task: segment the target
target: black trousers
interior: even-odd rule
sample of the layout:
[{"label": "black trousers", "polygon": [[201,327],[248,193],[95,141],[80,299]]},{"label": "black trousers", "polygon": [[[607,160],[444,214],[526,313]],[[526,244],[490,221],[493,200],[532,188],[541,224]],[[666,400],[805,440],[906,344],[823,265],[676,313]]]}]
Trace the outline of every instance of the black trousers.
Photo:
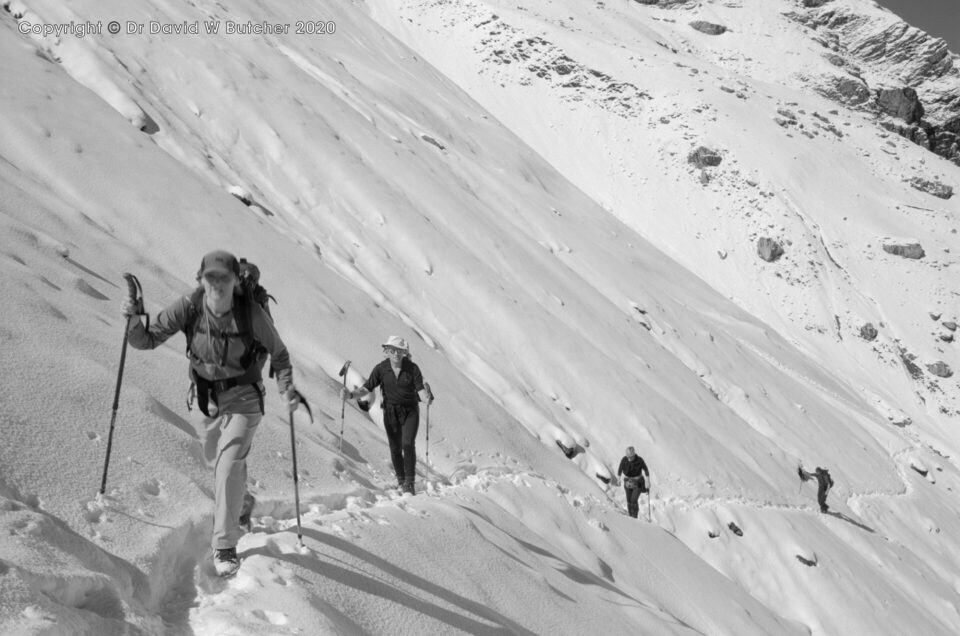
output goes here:
[{"label": "black trousers", "polygon": [[384,424],[391,454],[391,458],[398,481],[415,482],[417,460],[416,456],[415,441],[419,426],[419,410],[417,406],[408,407],[387,405],[384,410]]},{"label": "black trousers", "polygon": [[641,488],[639,486],[632,488],[626,487],[625,491],[627,503],[627,508],[629,516],[636,518],[638,517],[639,507],[639,500],[641,492]]}]

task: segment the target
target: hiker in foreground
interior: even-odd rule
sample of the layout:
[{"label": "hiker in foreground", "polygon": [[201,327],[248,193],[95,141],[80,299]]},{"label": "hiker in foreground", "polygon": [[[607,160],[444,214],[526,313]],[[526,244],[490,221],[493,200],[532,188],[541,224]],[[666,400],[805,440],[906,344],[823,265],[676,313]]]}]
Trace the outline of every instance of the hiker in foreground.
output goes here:
[{"label": "hiker in foreground", "polygon": [[143,310],[136,301],[126,300],[121,309],[128,318],[129,345],[137,349],[153,349],[181,330],[186,334],[190,376],[196,388],[197,403],[203,414],[204,456],[215,472],[215,504],[212,543],[216,573],[222,576],[230,575],[240,567],[235,548],[242,533],[240,518],[245,504],[252,508],[252,498],[247,492],[247,458],[255,431],[264,413],[264,387],[262,381],[262,368],[268,353],[280,392],[290,411],[295,411],[301,399],[293,385],[290,358],[286,348],[267,314],[240,285],[240,265],[233,255],[224,251],[215,251],[204,256],[197,276],[200,286],[192,294],[181,297],[161,311],[147,328],[140,320]]},{"label": "hiker in foreground", "polygon": [[617,476],[623,475],[627,506],[629,517],[638,518],[639,506],[638,502],[641,493],[647,491],[644,476],[649,477],[649,471],[642,457],[636,454],[634,447],[630,446],[626,450],[626,454],[622,459],[619,466]]},{"label": "hiker in foreground", "polygon": [[391,335],[382,346],[386,359],[375,366],[365,383],[354,391],[345,388],[341,388],[341,399],[348,400],[361,397],[374,390],[377,386],[381,386],[384,425],[390,449],[391,458],[399,486],[404,492],[414,494],[416,459],[415,441],[419,426],[419,402],[432,403],[433,397],[425,387],[420,369],[410,358],[409,349],[405,339]]},{"label": "hiker in foreground", "polygon": [[813,479],[817,479],[818,487],[817,498],[821,513],[827,513],[829,508],[825,501],[829,490],[833,487],[834,483],[827,469],[819,467],[817,467],[813,473],[808,472],[803,469],[802,464],[798,468],[798,473],[801,480],[803,482]]}]

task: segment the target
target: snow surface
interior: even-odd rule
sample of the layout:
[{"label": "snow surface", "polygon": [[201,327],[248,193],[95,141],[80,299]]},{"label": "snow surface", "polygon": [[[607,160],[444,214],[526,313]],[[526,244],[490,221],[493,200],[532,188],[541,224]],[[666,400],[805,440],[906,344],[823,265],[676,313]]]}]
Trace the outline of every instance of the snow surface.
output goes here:
[{"label": "snow surface", "polygon": [[[952,634],[960,631],[960,484],[957,380],[926,373],[935,360],[960,368],[955,347],[939,337],[958,315],[955,280],[958,204],[914,190],[903,180],[918,174],[960,187],[960,168],[880,129],[870,117],[825,101],[789,73],[821,64],[801,26],[781,16],[794,2],[695,3],[670,10],[627,2],[329,2],[310,9],[257,3],[14,0],[0,12],[0,292],[6,301],[0,325],[4,370],[0,389],[0,634],[614,633],[677,634]],[[185,409],[186,380],[181,338],[153,352],[127,351],[106,496],[98,498],[123,332],[124,271],[139,276],[151,314],[190,289],[201,255],[222,246],[258,264],[316,423],[296,417],[303,548],[297,543],[289,426],[272,389],[249,461],[255,524],[237,548],[244,562],[236,578],[217,579],[208,556],[212,476],[203,464],[195,417]],[[376,407],[366,413],[348,404],[341,455],[338,371],[349,358],[352,387],[379,361],[379,344],[389,333],[406,337],[437,398],[430,410],[429,463],[425,422],[421,422],[418,496],[401,498],[390,486],[387,449]],[[24,35],[17,24],[73,21],[262,23],[334,22],[334,34]],[[652,469],[652,492],[636,521],[625,516],[623,490],[610,480],[626,445],[635,445]],[[797,463],[832,470],[831,515],[818,514],[812,485],[798,487]],[[885,239],[920,241],[929,256],[912,262],[881,251]],[[686,159],[699,144],[720,150],[724,163],[700,173]],[[758,236],[778,238],[787,251],[775,264],[755,257]],[[688,27],[693,18],[743,25],[709,37]],[[881,332],[872,344],[857,335],[868,320]],[[902,352],[916,355],[917,380],[906,371]],[[557,76],[557,61],[573,70],[576,86]],[[773,121],[786,108],[798,124]],[[846,2],[870,15],[875,3]],[[579,451],[567,460],[557,444]]]}]

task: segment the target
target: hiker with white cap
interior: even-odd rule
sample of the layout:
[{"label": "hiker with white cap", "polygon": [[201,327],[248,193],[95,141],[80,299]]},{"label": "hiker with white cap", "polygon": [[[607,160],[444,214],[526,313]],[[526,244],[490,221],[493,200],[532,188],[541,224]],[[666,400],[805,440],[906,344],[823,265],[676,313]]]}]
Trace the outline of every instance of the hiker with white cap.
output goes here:
[{"label": "hiker with white cap", "polygon": [[419,426],[419,402],[430,403],[434,399],[425,386],[420,369],[410,358],[408,343],[400,336],[390,336],[382,346],[385,359],[374,367],[366,382],[355,390],[341,388],[341,397],[345,400],[361,397],[374,390],[377,386],[381,387],[383,418],[393,464],[399,487],[406,493],[414,494],[416,459],[415,441]]}]

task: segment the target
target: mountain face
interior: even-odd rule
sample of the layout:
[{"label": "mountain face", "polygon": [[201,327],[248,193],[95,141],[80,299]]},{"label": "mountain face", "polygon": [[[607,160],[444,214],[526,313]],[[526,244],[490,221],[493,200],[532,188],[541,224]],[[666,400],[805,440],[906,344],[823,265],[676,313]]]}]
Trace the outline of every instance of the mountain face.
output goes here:
[{"label": "mountain face", "polygon": [[[619,218],[744,307],[773,324],[809,351],[840,346],[851,360],[850,378],[865,364],[872,368],[869,393],[911,416],[891,415],[895,420],[954,417],[960,405],[955,385],[928,369],[960,364],[947,329],[929,317],[956,311],[948,269],[957,263],[950,249],[957,230],[948,202],[956,179],[955,167],[887,132],[893,130],[956,150],[948,129],[960,86],[954,60],[942,44],[870,2],[596,3],[567,15],[561,5],[538,7],[464,0],[440,3],[403,2],[394,10],[374,1],[374,16],[454,79],[571,179]],[[879,337],[868,342],[858,335],[867,324],[880,327]],[[703,146],[715,157],[708,165],[689,155]],[[704,33],[699,23],[717,24],[726,30]],[[775,242],[779,253],[772,266],[766,246]],[[783,151],[787,162],[769,161]]]},{"label": "mountain face", "polygon": [[[7,304],[0,327],[4,359],[0,429],[0,633],[380,633],[401,627],[409,633],[957,633],[960,544],[957,306],[958,165],[899,135],[930,141],[929,126],[949,126],[955,71],[926,38],[870,2],[527,0],[360,0],[303,7],[303,3],[13,0],[0,13],[0,281]],[[315,423],[296,413],[297,434],[268,381],[267,411],[248,459],[256,531],[241,538],[239,578],[224,582],[209,575],[210,484],[196,419],[186,409],[182,339],[174,338],[154,352],[128,352],[108,492],[95,499],[117,371],[124,270],[138,273],[152,314],[191,289],[201,254],[224,246],[258,264]],[[389,333],[407,338],[438,399],[423,415],[417,498],[393,493],[381,411],[343,406],[338,389],[361,384]],[[635,445],[652,470],[646,522],[626,517],[616,469],[627,445]],[[35,33],[28,26],[110,20],[122,26],[115,36]],[[835,483],[824,514],[797,466],[828,468]],[[285,33],[306,19],[313,33]],[[888,61],[883,36],[900,43]],[[166,26],[130,34],[127,24]],[[305,505],[295,511],[293,483]]]}]

